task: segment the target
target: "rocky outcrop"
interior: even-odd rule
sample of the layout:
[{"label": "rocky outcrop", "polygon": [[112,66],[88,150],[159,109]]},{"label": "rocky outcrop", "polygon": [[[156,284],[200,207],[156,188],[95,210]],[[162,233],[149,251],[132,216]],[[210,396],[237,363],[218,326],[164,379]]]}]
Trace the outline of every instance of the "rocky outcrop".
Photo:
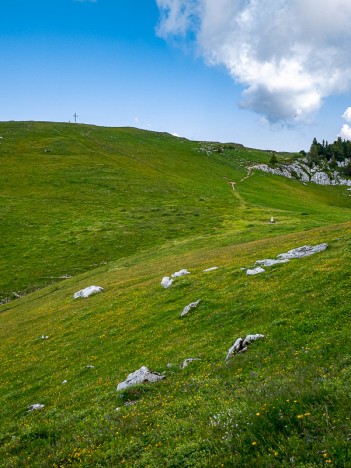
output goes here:
[{"label": "rocky outcrop", "polygon": [[156,382],[161,380],[165,378],[165,376],[160,374],[156,372],[151,372],[146,366],[142,366],[141,368],[132,373],[127,376],[126,380],[118,384],[116,390],[118,391],[141,383],[152,382]]},{"label": "rocky outcrop", "polygon": [[307,245],[290,250],[288,252],[277,255],[277,257],[281,259],[286,260],[301,258],[315,254],[323,251],[327,249],[328,245],[327,243],[323,243],[315,246]]},{"label": "rocky outcrop", "polygon": [[83,289],[75,293],[73,297],[75,298],[73,299],[81,298],[86,298],[92,295],[99,293],[103,291],[103,288],[99,286],[94,286],[94,285]]},{"label": "rocky outcrop", "polygon": [[[256,169],[276,175],[282,176],[291,179],[297,179],[304,183],[311,182],[322,185],[340,185],[351,186],[351,179],[343,178],[338,171],[324,170],[320,166],[316,165],[310,167],[305,159],[304,159],[287,164],[282,164],[273,167],[266,164],[260,164],[252,167],[252,169]],[[346,164],[343,162],[338,164],[341,168]]]}]

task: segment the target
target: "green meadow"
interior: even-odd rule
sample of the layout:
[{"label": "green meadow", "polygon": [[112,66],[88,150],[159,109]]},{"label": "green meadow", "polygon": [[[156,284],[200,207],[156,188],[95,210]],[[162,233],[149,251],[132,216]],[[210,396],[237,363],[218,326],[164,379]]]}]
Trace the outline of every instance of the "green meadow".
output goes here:
[{"label": "green meadow", "polygon": [[[351,198],[346,188],[305,184],[248,168],[269,161],[272,153],[231,144],[194,142],[160,133],[127,128],[107,128],[76,124],[28,122],[1,122],[0,127],[0,242],[1,248],[0,277],[0,466],[75,467],[168,467],[241,466],[278,467],[351,466],[351,424],[350,399],[351,355],[349,341],[350,320]],[[297,247],[328,242],[326,251],[267,268],[264,274],[249,277],[245,272],[258,260],[272,257]],[[117,392],[116,385],[143,365],[166,376],[158,383],[139,385]],[[224,360],[236,338],[258,333],[266,335],[264,339],[250,344],[247,352]],[[103,292],[87,298],[73,299],[73,293],[90,285],[103,286]],[[176,279],[169,289],[161,288],[161,280],[184,267],[191,273]],[[200,299],[199,306],[180,319],[184,306]],[[299,155],[278,153],[281,162]],[[182,370],[181,365],[186,358],[198,358]],[[36,402],[45,406],[41,410],[27,411]]]}]

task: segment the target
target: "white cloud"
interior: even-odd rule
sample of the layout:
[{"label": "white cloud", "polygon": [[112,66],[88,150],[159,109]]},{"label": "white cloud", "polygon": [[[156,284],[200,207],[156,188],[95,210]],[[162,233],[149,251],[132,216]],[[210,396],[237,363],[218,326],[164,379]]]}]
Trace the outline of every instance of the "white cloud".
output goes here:
[{"label": "white cloud", "polygon": [[351,107],[348,107],[345,111],[342,116],[347,122],[351,122]]},{"label": "white cloud", "polygon": [[350,89],[351,81],[351,6],[350,0],[319,0],[211,0],[156,0],[160,11],[159,35],[164,38],[193,39],[197,52],[202,55],[208,65],[224,65],[233,79],[245,88],[241,107],[250,109],[264,117],[271,123],[278,122],[294,123],[308,120],[322,106],[324,98],[331,95],[345,92]]},{"label": "white cloud", "polygon": [[351,127],[349,125],[345,124],[344,124],[339,134],[337,135],[339,136],[343,139],[346,140],[350,140],[351,142]]}]

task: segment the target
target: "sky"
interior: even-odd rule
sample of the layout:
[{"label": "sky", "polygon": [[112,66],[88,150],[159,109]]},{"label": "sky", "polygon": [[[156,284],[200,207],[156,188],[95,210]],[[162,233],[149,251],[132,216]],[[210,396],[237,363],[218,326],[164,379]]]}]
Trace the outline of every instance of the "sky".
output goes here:
[{"label": "sky", "polygon": [[308,150],[314,137],[332,142],[339,136],[351,140],[351,0],[38,0],[1,0],[0,45],[1,62],[0,85],[0,120],[33,120],[63,122],[74,121],[73,114],[78,114],[77,122],[115,127],[128,126],[169,133],[189,139],[240,143],[248,147],[286,151]]}]

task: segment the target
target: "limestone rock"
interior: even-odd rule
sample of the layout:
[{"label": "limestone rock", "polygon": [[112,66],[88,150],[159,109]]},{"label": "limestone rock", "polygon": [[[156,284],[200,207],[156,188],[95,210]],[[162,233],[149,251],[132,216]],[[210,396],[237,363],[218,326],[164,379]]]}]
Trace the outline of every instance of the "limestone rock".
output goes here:
[{"label": "limestone rock", "polygon": [[132,373],[127,376],[126,380],[122,382],[117,385],[117,391],[122,390],[126,388],[140,383],[151,382],[155,382],[161,380],[165,378],[165,376],[155,372],[151,372],[146,366],[142,366],[141,368]]},{"label": "limestone rock", "polygon": [[257,334],[253,335],[251,334],[246,336],[243,342],[243,345],[244,347],[251,343],[253,341],[255,341],[259,339],[263,339],[264,337],[264,335],[262,334]]},{"label": "limestone rock", "polygon": [[29,412],[42,409],[46,405],[42,404],[33,404],[28,407],[28,410]]},{"label": "limestone rock", "polygon": [[307,245],[290,250],[288,252],[277,255],[278,258],[283,259],[292,259],[301,258],[315,254],[323,251],[327,249],[328,245],[327,243],[323,243],[318,245],[314,246]]},{"label": "limestone rock", "polygon": [[193,302],[189,304],[185,307],[180,315],[182,317],[186,315],[192,308],[196,308],[201,301],[201,299],[200,299],[197,301]]},{"label": "limestone rock", "polygon": [[94,294],[95,294],[99,293],[103,291],[103,288],[99,286],[90,286],[86,288],[79,291],[74,294],[74,299],[81,298],[79,297],[86,298]]},{"label": "limestone rock", "polygon": [[248,269],[246,272],[247,275],[256,275],[262,273],[266,272],[265,271],[263,268],[259,267],[258,267],[254,269]]},{"label": "limestone rock", "polygon": [[161,286],[162,286],[166,289],[170,287],[172,284],[174,280],[169,277],[163,277],[162,281],[161,282]]},{"label": "limestone rock", "polygon": [[263,339],[264,335],[260,334],[250,335],[252,334],[245,336],[245,339],[239,338],[234,342],[233,346],[229,349],[225,360],[227,361],[236,354],[242,353],[246,352],[250,343],[259,339]]},{"label": "limestone rock", "polygon": [[184,276],[190,274],[190,272],[186,269],[182,269],[176,272],[171,275],[173,277],[171,278]]},{"label": "limestone rock", "polygon": [[216,267],[211,267],[204,270],[202,271],[207,272],[213,271],[218,269],[218,267],[214,266]]}]

